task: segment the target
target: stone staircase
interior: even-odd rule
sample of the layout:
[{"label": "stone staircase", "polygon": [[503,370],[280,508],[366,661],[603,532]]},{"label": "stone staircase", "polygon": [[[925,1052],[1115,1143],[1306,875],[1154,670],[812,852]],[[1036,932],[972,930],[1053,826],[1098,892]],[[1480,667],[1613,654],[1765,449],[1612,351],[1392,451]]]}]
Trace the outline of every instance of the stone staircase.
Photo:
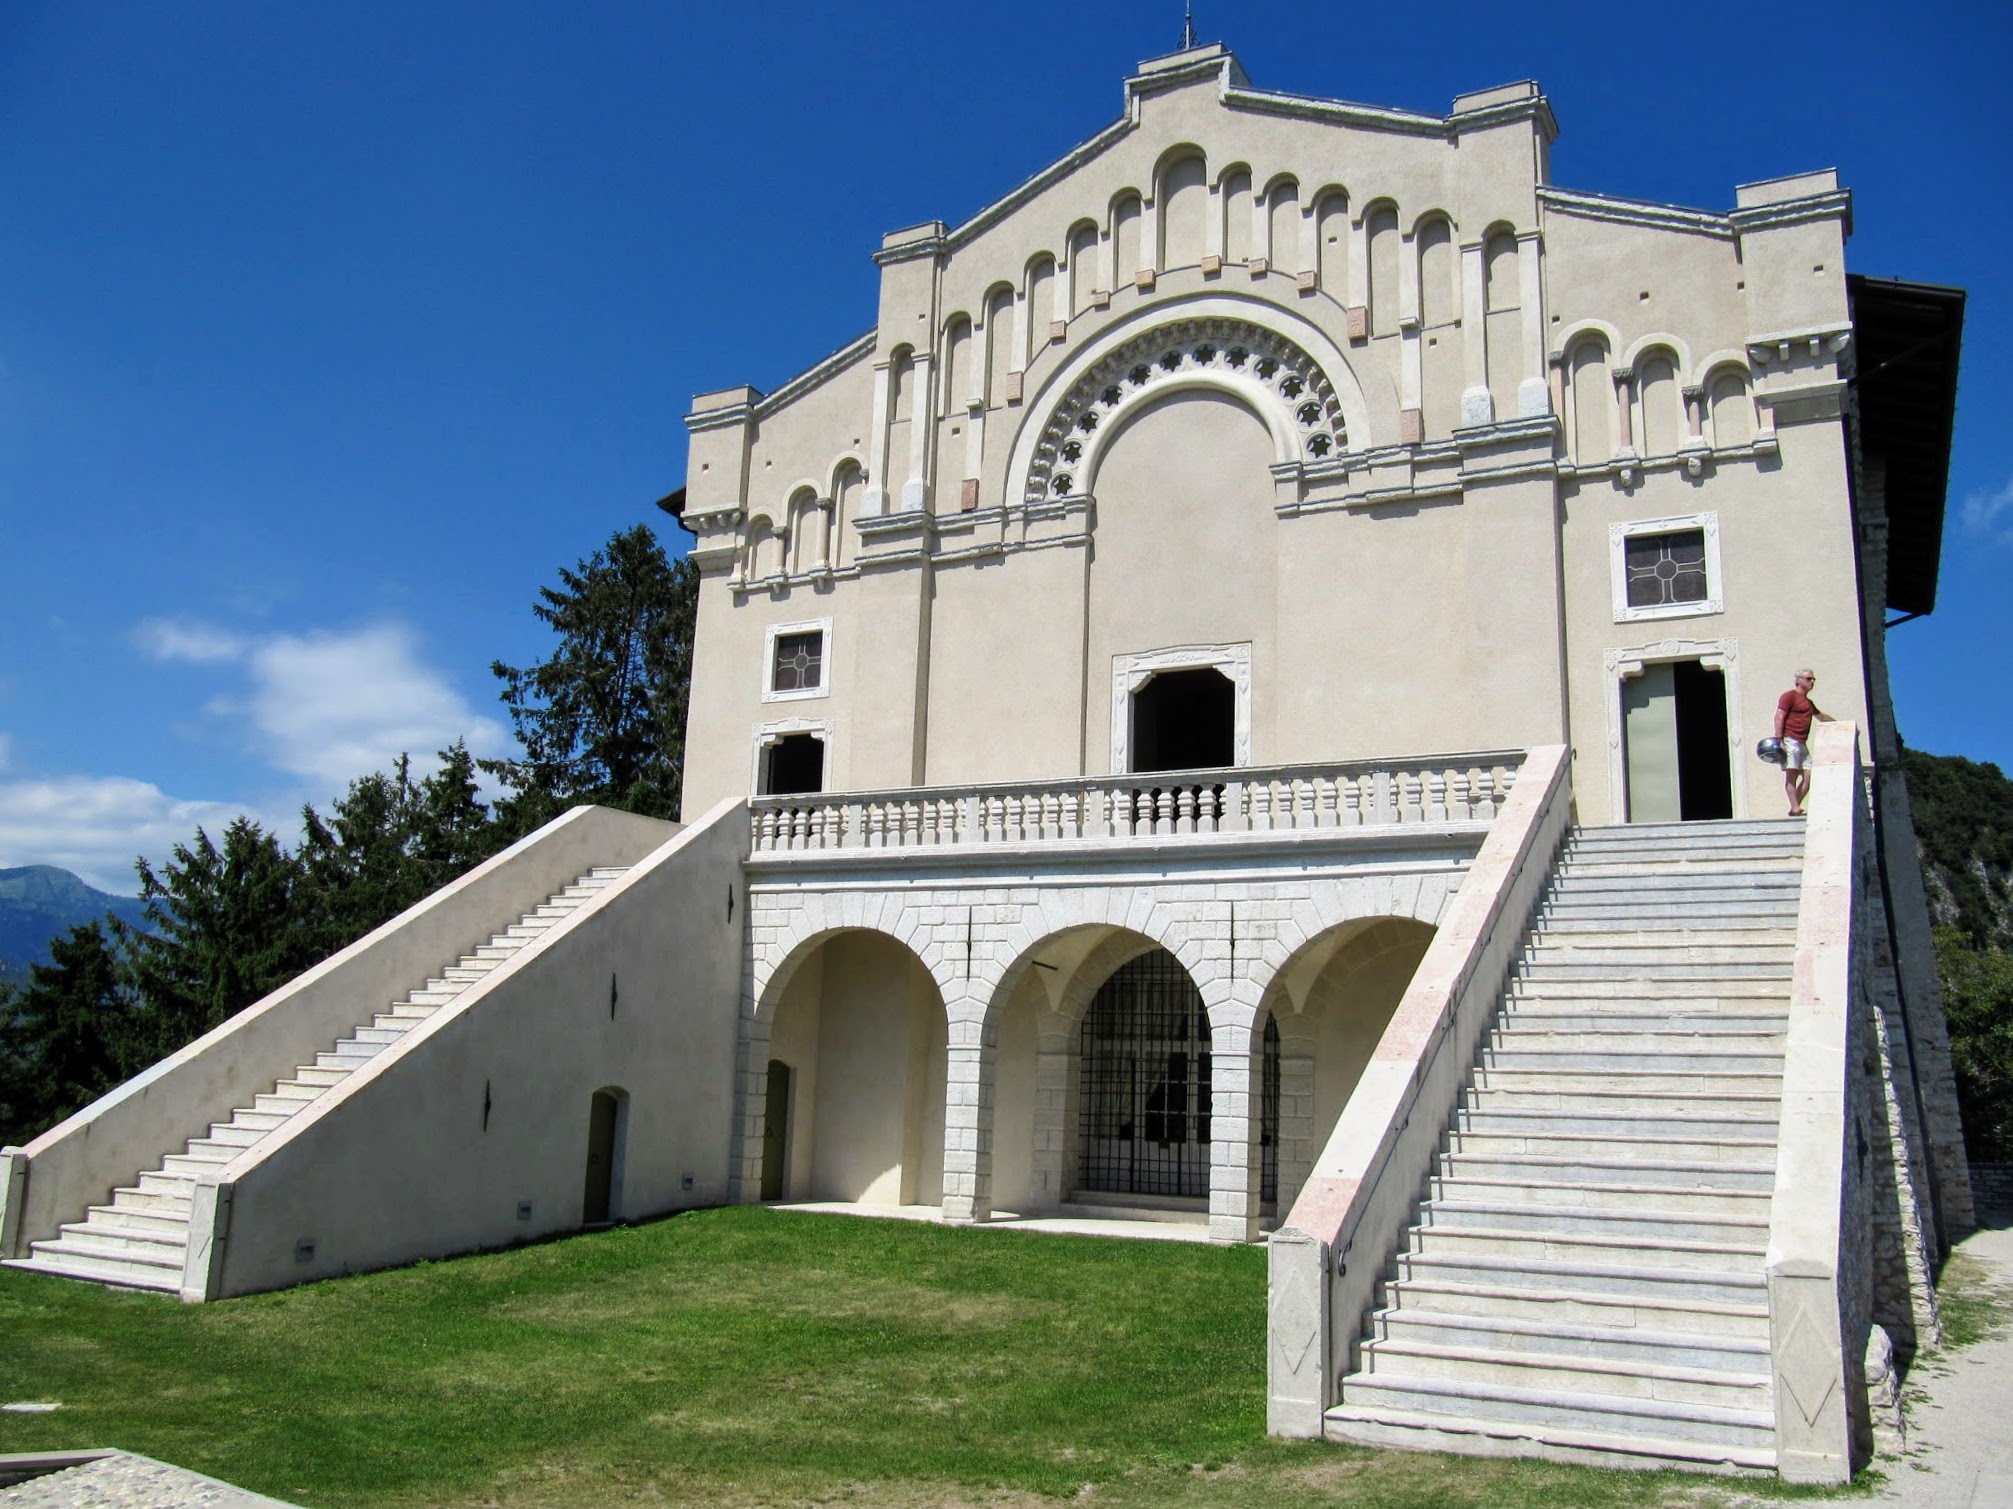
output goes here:
[{"label": "stone staircase", "polygon": [[1775,820],[1577,829],[1563,851],[1451,1126],[1436,1170],[1326,1425],[1330,1439],[1470,1453],[1540,1455],[1634,1466],[1687,1465],[1737,1471],[1772,1471],[1775,1452],[1765,1261],[1801,868],[1802,823]]},{"label": "stone staircase", "polygon": [[369,1061],[571,915],[606,886],[628,872],[623,867],[593,869],[382,1012],[243,1107],[152,1169],[138,1174],[133,1185],[113,1190],[111,1204],[91,1206],[84,1221],[61,1225],[57,1238],[32,1242],[29,1257],[9,1261],[5,1266],[134,1288],[179,1291],[184,1276],[193,1181],[239,1157],[338,1086]]}]

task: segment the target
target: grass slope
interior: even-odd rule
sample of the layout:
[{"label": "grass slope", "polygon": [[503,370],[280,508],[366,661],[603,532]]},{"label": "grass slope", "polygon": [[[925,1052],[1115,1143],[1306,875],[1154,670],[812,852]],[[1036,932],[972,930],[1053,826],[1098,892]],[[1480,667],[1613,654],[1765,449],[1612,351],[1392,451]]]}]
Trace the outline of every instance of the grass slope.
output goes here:
[{"label": "grass slope", "polygon": [[975,1231],[744,1208],[694,1213],[636,1227],[205,1306],[0,1270],[0,1400],[61,1400],[55,1414],[0,1414],[0,1451],[116,1444],[307,1505],[1024,1504],[1070,1499],[1101,1504],[1604,1505],[1722,1503],[1724,1489],[1688,1475],[1610,1473],[1538,1463],[1447,1459],[1268,1441],[1263,1434],[1264,1251]]}]

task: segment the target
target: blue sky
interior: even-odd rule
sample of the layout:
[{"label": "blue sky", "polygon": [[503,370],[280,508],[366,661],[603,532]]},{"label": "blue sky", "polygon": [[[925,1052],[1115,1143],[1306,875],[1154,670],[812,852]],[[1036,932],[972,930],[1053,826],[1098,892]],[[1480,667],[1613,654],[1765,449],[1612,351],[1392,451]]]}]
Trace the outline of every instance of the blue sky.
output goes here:
[{"label": "blue sky", "polygon": [[[479,753],[508,742],[488,663],[538,658],[546,643],[529,610],[535,591],[684,479],[683,415],[693,392],[744,381],[770,388],[872,323],[879,234],[930,217],[956,222],[1117,116],[1125,74],[1179,42],[1179,0],[1013,6],[414,3],[163,5],[12,0],[0,11],[0,689],[0,866],[57,862],[110,889],[132,890],[131,862],[244,809],[293,835],[300,802],[326,803],[353,775],[464,736]],[[1198,30],[1231,43],[1258,86],[1443,112],[1456,92],[1527,76],[1544,84],[1563,129],[1552,163],[1559,184],[1711,208],[1730,207],[1734,183],[1833,165],[1856,194],[1853,270],[1965,286],[1971,293],[1939,611],[1893,636],[1902,732],[1919,747],[2013,764],[2003,582],[2013,565],[2013,459],[2008,453],[2013,141],[2002,106],[2013,14],[2004,4],[1371,7],[1198,0]]]}]

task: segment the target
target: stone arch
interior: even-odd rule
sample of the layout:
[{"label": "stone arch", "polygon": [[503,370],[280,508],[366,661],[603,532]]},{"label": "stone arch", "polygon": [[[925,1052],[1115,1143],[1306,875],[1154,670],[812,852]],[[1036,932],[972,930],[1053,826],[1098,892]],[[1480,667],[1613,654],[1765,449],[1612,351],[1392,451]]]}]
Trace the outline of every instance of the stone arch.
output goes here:
[{"label": "stone arch", "polygon": [[1608,461],[1616,451],[1616,402],[1610,357],[1615,342],[1612,328],[1596,322],[1581,322],[1564,336],[1560,345],[1561,383],[1565,399],[1564,436],[1567,453],[1577,465],[1595,465]]},{"label": "stone arch", "polygon": [[[787,1199],[833,1199],[883,1205],[939,1202],[943,1197],[950,1048],[943,975],[916,949],[913,928],[866,925],[821,926],[795,941],[752,986],[742,1029],[739,1132],[740,1199],[760,1198],[765,1132],[783,1124],[790,1128],[786,1170],[772,1171]],[[793,1104],[772,1109],[767,1103],[770,1086],[779,1082],[789,1086]],[[804,966],[816,959],[824,972],[806,976]],[[771,1072],[777,1062],[789,1069],[782,1077]]]},{"label": "stone arch", "polygon": [[1413,249],[1418,262],[1419,318],[1423,327],[1446,325],[1462,317],[1461,296],[1461,259],[1453,218],[1442,210],[1429,210],[1418,217],[1412,232]]},{"label": "stone arch", "polygon": [[1398,206],[1392,199],[1382,197],[1364,206],[1362,213],[1363,239],[1365,254],[1364,282],[1370,336],[1392,335],[1398,332],[1401,309],[1402,259],[1407,249],[1401,237]]},{"label": "stone arch", "polygon": [[1040,922],[1018,931],[1017,939],[1038,931],[1040,935],[1017,951],[989,998],[982,1082],[991,1086],[986,1142],[991,1154],[984,1166],[985,1183],[992,1201],[1010,1209],[1049,1208],[1063,1203],[1075,1188],[1081,1164],[1082,1064],[1080,1052],[1085,1016],[1098,992],[1118,970],[1142,956],[1163,951],[1173,957],[1201,993],[1206,972],[1166,929],[1155,928],[1153,917],[1128,916],[1115,907],[1116,921],[1086,921],[1044,930]]},{"label": "stone arch", "polygon": [[846,528],[856,521],[864,504],[866,473],[864,459],[853,453],[844,453],[834,464],[830,491],[831,509],[829,564],[836,569],[846,565],[849,552]]},{"label": "stone arch", "polygon": [[1350,302],[1350,266],[1352,255],[1349,194],[1345,187],[1331,183],[1319,189],[1312,199],[1316,239],[1315,267],[1309,270],[1315,272],[1318,286],[1337,302],[1345,305]]},{"label": "stone arch", "polygon": [[1320,1155],[1434,936],[1435,927],[1417,918],[1373,915],[1351,919],[1305,941],[1270,981],[1253,1029],[1254,1043],[1268,1023],[1277,1025],[1279,1046],[1278,1140],[1276,1146],[1276,1209],[1283,1218]]},{"label": "stone arch", "polygon": [[941,388],[939,407],[940,418],[962,414],[975,389],[974,353],[974,323],[970,315],[960,310],[944,320],[942,341]]},{"label": "stone arch", "polygon": [[1630,363],[1635,379],[1635,400],[1639,413],[1636,435],[1640,453],[1645,456],[1673,455],[1683,443],[1687,430],[1683,392],[1685,381],[1684,363],[1676,348],[1664,341],[1640,346]]},{"label": "stone arch", "polygon": [[1222,293],[1138,313],[1082,346],[1045,383],[1030,405],[1009,463],[1007,497],[1032,502],[1083,492],[1105,442],[1130,410],[1179,388],[1214,388],[1243,402],[1265,422],[1281,465],[1320,459],[1370,443],[1368,403],[1355,373],[1334,343],[1310,321],[1258,299]]}]

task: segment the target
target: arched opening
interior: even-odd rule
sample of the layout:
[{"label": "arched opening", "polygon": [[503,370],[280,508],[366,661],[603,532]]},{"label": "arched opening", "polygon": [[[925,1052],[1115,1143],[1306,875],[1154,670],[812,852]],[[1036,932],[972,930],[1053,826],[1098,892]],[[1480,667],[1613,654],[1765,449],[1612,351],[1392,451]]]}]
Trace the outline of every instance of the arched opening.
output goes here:
[{"label": "arched opening", "polygon": [[1268,989],[1261,1086],[1262,1125],[1272,1125],[1274,1147],[1262,1146],[1262,1195],[1283,1221],[1336,1126],[1434,934],[1432,926],[1407,918],[1379,917],[1348,922],[1311,941],[1282,968]]},{"label": "arched opening", "polygon": [[763,751],[760,788],[763,795],[784,795],[818,793],[824,789],[825,744],[822,738],[810,732],[784,734],[765,746]]},{"label": "arched opening", "polygon": [[1079,1115],[1077,1188],[1080,1192],[1205,1199],[1209,1193],[1211,1035],[1200,993],[1176,957],[1156,947],[1121,966],[1100,986],[1084,1017],[1079,1040]]},{"label": "arched opening", "polygon": [[589,1226],[606,1225],[620,1217],[620,1174],[626,1131],[628,1093],[615,1086],[597,1090],[591,1097],[583,1199],[583,1224]]},{"label": "arched opening", "polygon": [[1348,202],[1346,194],[1341,189],[1330,189],[1317,202],[1317,254],[1319,286],[1339,303],[1347,303],[1349,298],[1348,275],[1350,244]]},{"label": "arched opening", "polygon": [[1450,223],[1442,216],[1432,216],[1419,226],[1415,235],[1418,264],[1420,315],[1423,326],[1432,327],[1450,323],[1459,317],[1459,266]]},{"label": "arched opening", "polygon": [[789,1155],[789,1120],[793,1102],[793,1072],[788,1064],[772,1058],[767,1065],[759,1198],[764,1202],[780,1201],[784,1196]]},{"label": "arched opening", "polygon": [[1142,200],[1136,192],[1126,191],[1114,201],[1111,212],[1114,291],[1134,284],[1136,274],[1142,270]]},{"label": "arched opening", "polygon": [[[939,1204],[942,1199],[948,1036],[947,1014],[935,981],[909,948],[887,934],[852,929],[827,938],[791,973],[777,1000],[769,1037],[770,1066],[764,1078],[762,1198],[853,1202],[881,1206]],[[770,1127],[780,1129],[779,1172],[772,1178],[768,1165]]]},{"label": "arched opening", "polygon": [[1028,346],[1025,363],[1030,366],[1051,340],[1051,322],[1067,315],[1066,307],[1059,313],[1056,300],[1057,274],[1055,257],[1043,252],[1027,264],[1026,283]]},{"label": "arched opening", "polygon": [[1266,201],[1268,261],[1272,269],[1292,274],[1301,273],[1300,208],[1297,182],[1292,177],[1283,177],[1269,187]]},{"label": "arched opening", "polygon": [[829,529],[829,564],[836,569],[847,564],[847,526],[857,521],[863,504],[866,484],[863,469],[850,459],[841,464],[835,477],[833,489],[833,511]]},{"label": "arched opening", "polygon": [[1131,702],[1130,769],[1136,773],[1223,768],[1235,765],[1236,692],[1232,681],[1213,666],[1157,673],[1132,694]]}]

